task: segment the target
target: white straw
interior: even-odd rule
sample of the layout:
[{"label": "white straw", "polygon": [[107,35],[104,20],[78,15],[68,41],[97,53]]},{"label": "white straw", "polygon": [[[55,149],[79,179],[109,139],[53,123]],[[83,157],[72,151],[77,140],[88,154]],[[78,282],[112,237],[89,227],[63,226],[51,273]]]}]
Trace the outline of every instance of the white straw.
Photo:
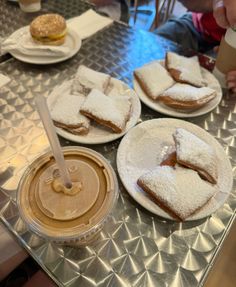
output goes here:
[{"label": "white straw", "polygon": [[55,128],[52,121],[45,97],[41,96],[42,95],[37,95],[35,99],[39,114],[42,121],[47,134],[54,157],[58,166],[63,183],[66,187],[70,188],[72,185],[70,177],[68,171],[66,167],[65,161],[61,148],[58,138],[55,131]]}]

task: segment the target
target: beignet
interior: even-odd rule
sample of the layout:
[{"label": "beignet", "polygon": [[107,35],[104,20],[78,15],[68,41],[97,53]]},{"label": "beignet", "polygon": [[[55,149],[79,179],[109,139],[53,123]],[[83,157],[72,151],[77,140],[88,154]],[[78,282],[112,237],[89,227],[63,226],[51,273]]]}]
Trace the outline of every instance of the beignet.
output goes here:
[{"label": "beignet", "polygon": [[193,86],[186,84],[177,83],[171,87],[165,91],[164,90],[163,94],[158,97],[158,100],[162,101],[165,105],[175,108],[185,110],[192,110],[197,109],[208,103],[210,101],[216,96],[216,91],[210,88],[206,87],[197,88]]},{"label": "beignet", "polygon": [[217,188],[209,183],[201,179],[196,171],[178,166],[174,168],[167,166],[159,166],[143,175],[138,179],[137,183],[144,191],[148,193],[155,202],[172,217],[178,220],[183,221],[204,206],[212,197],[217,192]]},{"label": "beignet", "polygon": [[127,121],[129,120],[131,108],[131,103],[129,97],[123,96],[109,97],[105,95],[101,92],[99,90],[93,89],[88,95],[85,100],[80,109],[80,112],[84,115],[94,120],[100,124],[110,128],[117,133],[121,133],[125,128]]},{"label": "beignet", "polygon": [[79,112],[80,107],[84,101],[84,97],[82,96],[67,95],[62,93],[62,94],[58,95],[57,99],[53,105],[53,106],[49,107],[50,112],[54,123],[56,126],[64,129],[74,134],[80,135],[81,134],[87,134],[89,130],[90,124],[90,120]]},{"label": "beignet", "polygon": [[135,78],[146,95],[150,97],[151,99],[156,100],[160,94],[164,93],[163,92],[174,84],[174,81],[167,71],[161,64],[156,61],[147,64],[142,67],[135,70],[134,73]]},{"label": "beignet", "polygon": [[181,128],[177,128],[173,136],[176,146],[177,162],[182,165],[190,168],[197,171],[203,178],[214,184],[217,182],[217,159],[216,154],[212,147],[198,137],[186,130]]},{"label": "beignet", "polygon": [[201,72],[201,68],[197,57],[188,58],[177,54],[172,52],[167,52],[166,55],[166,67],[169,72],[174,79],[178,82],[185,83],[196,86],[197,87],[201,87],[205,86],[205,82],[202,76]]},{"label": "beignet", "polygon": [[98,72],[87,67],[83,65],[80,65],[75,76],[73,80],[71,92],[73,93],[71,94],[82,94],[86,96],[90,93],[92,89],[96,89],[104,93],[105,93],[106,90],[109,84],[111,78],[110,75],[108,75],[104,73]]}]

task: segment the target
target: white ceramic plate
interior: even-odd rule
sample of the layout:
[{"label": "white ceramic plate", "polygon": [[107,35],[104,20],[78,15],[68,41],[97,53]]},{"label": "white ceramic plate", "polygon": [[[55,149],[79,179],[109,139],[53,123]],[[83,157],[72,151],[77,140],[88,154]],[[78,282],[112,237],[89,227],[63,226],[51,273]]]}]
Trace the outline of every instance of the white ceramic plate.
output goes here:
[{"label": "white ceramic plate", "polygon": [[[117,139],[121,137],[131,128],[136,125],[140,117],[141,113],[141,104],[139,99],[135,92],[129,88],[126,84],[121,81],[112,77],[109,85],[108,90],[111,94],[117,92],[122,95],[123,94],[130,97],[132,106],[131,107],[131,115],[129,120],[126,125],[124,132],[120,133],[113,133],[110,129],[104,128],[101,125],[97,124],[93,121],[90,126],[89,133],[86,135],[75,135],[64,130],[60,128],[56,128],[57,133],[64,138],[74,142],[86,144],[97,144],[106,143]],[[69,98],[70,89],[72,80],[66,82],[61,85],[56,87],[49,96],[47,101],[49,107],[53,105],[54,100],[57,96],[59,92],[60,93],[68,94]]]},{"label": "white ceramic plate", "polygon": [[195,214],[187,219],[187,221],[200,219],[210,215],[220,207],[226,200],[231,192],[233,179],[232,174],[232,168],[229,160],[220,144],[208,133],[200,127],[185,121],[174,119],[154,119],[142,123],[133,128],[122,140],[119,146],[117,156],[117,166],[119,174],[123,184],[131,196],[146,209],[155,214],[168,219],[173,219],[147,196],[145,192],[137,185],[137,179],[143,174],[159,165],[165,156],[174,146],[172,135],[176,128],[183,128],[193,133],[214,148],[218,159],[218,180],[217,184],[219,188],[219,192],[214,195],[208,203]]},{"label": "white ceramic plate", "polygon": [[[152,100],[151,98],[146,95],[134,77],[133,81],[134,89],[143,103],[155,111],[159,112],[166,115],[176,117],[183,118],[187,118],[200,116],[205,114],[213,110],[220,102],[222,98],[222,91],[220,85],[218,81],[211,72],[202,67],[201,68],[202,74],[204,79],[205,79],[208,84],[207,86],[217,91],[217,94],[215,98],[208,103],[202,107],[196,110],[188,112],[181,111],[167,106],[160,102]],[[157,61],[162,63],[164,61]]]},{"label": "white ceramic plate", "polygon": [[[53,55],[49,55],[42,53],[39,52],[38,55],[30,55],[23,53],[19,50],[16,49],[9,52],[12,56],[19,60],[27,63],[36,64],[51,64],[61,62],[70,58],[76,54],[79,50],[81,46],[82,42],[77,32],[72,29],[68,29],[66,39],[64,44],[60,46],[49,46],[49,48],[52,49],[65,48],[69,51],[64,55]],[[27,37],[30,37],[29,32],[29,26],[26,26],[14,32],[14,37],[19,38],[19,41]],[[48,46],[44,45],[38,45],[40,49],[41,48],[44,49]]]}]

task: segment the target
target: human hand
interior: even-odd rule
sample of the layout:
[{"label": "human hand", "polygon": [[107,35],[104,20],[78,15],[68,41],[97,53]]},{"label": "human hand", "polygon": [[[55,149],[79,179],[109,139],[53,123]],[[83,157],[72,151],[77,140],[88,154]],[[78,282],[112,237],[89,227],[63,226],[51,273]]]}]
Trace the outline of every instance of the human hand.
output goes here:
[{"label": "human hand", "polygon": [[215,46],[214,48],[213,46],[213,51],[217,54],[219,50],[219,46]]},{"label": "human hand", "polygon": [[231,71],[227,73],[226,77],[226,81],[228,89],[232,90],[235,94],[236,92],[236,69],[235,71]]},{"label": "human hand", "polygon": [[234,0],[213,0],[213,13],[216,20],[217,24],[223,28],[226,28],[231,27],[234,29],[236,29],[236,1]]},{"label": "human hand", "polygon": [[[236,93],[236,69],[235,71],[231,71],[227,73],[226,78],[226,82],[227,88],[231,90],[235,93]],[[215,46],[213,49],[215,53],[218,53],[219,49],[219,46]]]}]

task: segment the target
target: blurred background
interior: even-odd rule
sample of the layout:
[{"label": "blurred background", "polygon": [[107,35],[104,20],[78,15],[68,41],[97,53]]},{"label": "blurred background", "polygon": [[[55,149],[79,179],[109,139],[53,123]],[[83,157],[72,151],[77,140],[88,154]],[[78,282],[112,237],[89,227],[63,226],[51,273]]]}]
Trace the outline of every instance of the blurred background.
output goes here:
[{"label": "blurred background", "polygon": [[[162,25],[168,18],[173,17],[177,17],[185,13],[186,9],[181,3],[176,0],[158,0],[160,1],[154,0],[129,0],[130,12],[130,16],[129,25],[136,28],[146,30],[151,30],[155,29],[155,18],[160,18],[156,20],[158,21],[157,26]],[[159,8],[158,15],[156,15],[156,7],[158,3]]]}]

